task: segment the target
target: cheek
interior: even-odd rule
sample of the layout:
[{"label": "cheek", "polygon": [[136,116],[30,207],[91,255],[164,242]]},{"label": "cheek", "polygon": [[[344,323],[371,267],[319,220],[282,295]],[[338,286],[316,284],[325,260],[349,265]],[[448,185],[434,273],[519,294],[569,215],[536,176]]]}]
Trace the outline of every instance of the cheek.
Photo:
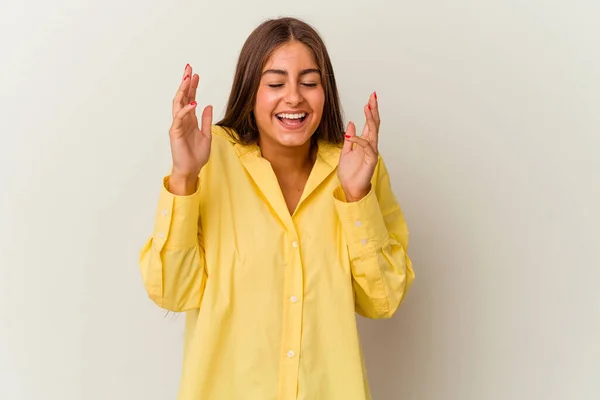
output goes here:
[{"label": "cheek", "polygon": [[312,107],[314,113],[318,115],[319,117],[322,116],[324,107],[325,99],[324,92],[320,91],[322,92],[315,92],[315,94],[311,100],[311,109]]},{"label": "cheek", "polygon": [[277,102],[277,100],[273,94],[259,89],[257,93],[256,101],[255,106],[255,113],[260,115],[265,118],[270,118],[270,115],[273,111]]}]

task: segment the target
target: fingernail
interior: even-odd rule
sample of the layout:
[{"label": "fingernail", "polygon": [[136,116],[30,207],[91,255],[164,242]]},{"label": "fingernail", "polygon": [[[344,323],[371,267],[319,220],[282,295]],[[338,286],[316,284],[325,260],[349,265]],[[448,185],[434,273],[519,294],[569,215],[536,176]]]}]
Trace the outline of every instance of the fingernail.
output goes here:
[{"label": "fingernail", "polygon": [[375,99],[377,99],[377,95],[375,91],[373,92],[374,94]]},{"label": "fingernail", "polygon": [[345,134],[344,136],[347,138],[350,138],[350,135]]},{"label": "fingernail", "polygon": [[189,75],[186,75],[183,80],[185,81],[185,80],[189,78]]},{"label": "fingernail", "polygon": [[190,105],[194,106],[198,103],[196,101],[192,101],[190,104]]},{"label": "fingernail", "polygon": [[190,63],[186,64],[185,69],[187,69],[190,65],[188,64]]},{"label": "fingernail", "polygon": [[371,107],[369,103],[368,105],[368,109],[371,110]]}]

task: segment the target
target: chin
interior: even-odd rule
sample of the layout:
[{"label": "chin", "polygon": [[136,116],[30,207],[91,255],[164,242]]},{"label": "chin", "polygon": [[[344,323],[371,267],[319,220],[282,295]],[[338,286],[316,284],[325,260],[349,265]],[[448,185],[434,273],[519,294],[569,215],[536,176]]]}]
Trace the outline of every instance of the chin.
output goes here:
[{"label": "chin", "polygon": [[276,142],[283,146],[288,147],[300,147],[304,145],[309,142],[312,135],[308,134],[309,133],[303,134],[298,134],[300,133],[292,134],[279,132],[275,132],[274,138]]},{"label": "chin", "polygon": [[312,126],[311,115],[308,115],[306,119],[296,126],[287,126],[276,117],[273,118],[274,125],[273,128],[273,137],[280,145],[288,147],[296,147],[305,145],[311,138],[317,127]]}]

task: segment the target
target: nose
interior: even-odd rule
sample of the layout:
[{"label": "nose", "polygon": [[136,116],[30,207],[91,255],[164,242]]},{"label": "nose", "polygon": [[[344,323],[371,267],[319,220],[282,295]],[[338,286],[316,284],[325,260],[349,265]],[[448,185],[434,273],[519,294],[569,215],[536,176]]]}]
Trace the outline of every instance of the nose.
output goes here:
[{"label": "nose", "polygon": [[293,107],[298,105],[299,104],[303,101],[303,98],[299,90],[299,85],[295,84],[295,85],[291,84],[293,85],[288,85],[288,90],[285,95],[284,99],[287,104]]}]

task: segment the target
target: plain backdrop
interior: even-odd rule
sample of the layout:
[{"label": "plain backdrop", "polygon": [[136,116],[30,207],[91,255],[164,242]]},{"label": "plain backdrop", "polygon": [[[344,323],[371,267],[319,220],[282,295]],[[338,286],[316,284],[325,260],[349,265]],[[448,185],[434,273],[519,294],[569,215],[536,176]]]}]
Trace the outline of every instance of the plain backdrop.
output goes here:
[{"label": "plain backdrop", "polygon": [[139,250],[151,232],[161,180],[170,168],[168,137],[171,101],[187,62],[200,73],[199,106],[214,105],[216,119],[222,117],[239,51],[249,32],[266,18],[288,15],[302,18],[319,29],[330,51],[347,119],[363,124],[362,108],[372,90],[378,93],[382,117],[380,151],[387,162],[411,232],[410,253],[416,272],[415,286],[394,318],[385,322],[358,318],[374,400],[455,400],[558,399],[595,400],[600,399],[600,23],[600,3],[595,0],[482,0],[364,1],[351,5],[347,0],[261,1],[56,0],[52,1],[0,1],[0,400],[175,400],[179,380],[184,315],[167,315],[145,296],[137,264]]}]

